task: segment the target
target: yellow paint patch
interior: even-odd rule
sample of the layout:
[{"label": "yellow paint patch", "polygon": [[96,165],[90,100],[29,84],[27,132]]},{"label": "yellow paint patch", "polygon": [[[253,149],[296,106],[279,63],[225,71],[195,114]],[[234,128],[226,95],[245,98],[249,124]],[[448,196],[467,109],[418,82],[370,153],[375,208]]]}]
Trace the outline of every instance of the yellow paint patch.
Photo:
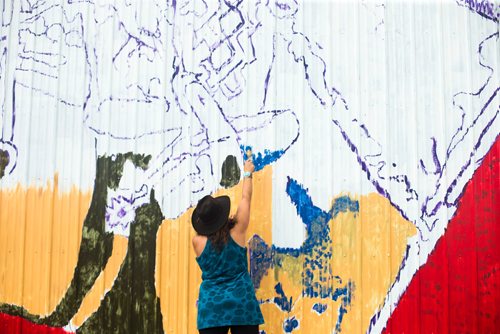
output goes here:
[{"label": "yellow paint patch", "polygon": [[75,189],[63,194],[59,193],[57,179],[57,175],[54,179],[54,185],[49,184],[45,187],[32,187],[26,188],[19,186],[12,190],[0,190],[0,302],[24,306],[30,313],[44,315],[51,313],[65,293],[71,281],[76,263],[81,239],[81,229],[91,201],[91,193]]},{"label": "yellow paint patch", "polygon": [[371,194],[359,197],[359,214],[347,213],[341,213],[334,219],[331,231],[331,235],[333,242],[333,260],[332,264],[333,272],[341,277],[344,281],[351,280],[356,284],[351,305],[342,322],[342,333],[353,333],[366,332],[372,315],[382,306],[385,297],[397,274],[405,253],[408,238],[417,233],[415,226],[403,218],[390,203],[387,199],[377,194]]},{"label": "yellow paint patch", "polygon": [[[341,212],[329,223],[333,249],[331,263],[333,275],[340,277],[343,283],[341,286],[336,279],[325,283],[335,289],[343,286],[349,281],[353,282],[355,287],[351,304],[344,315],[341,325],[342,333],[364,333],[368,328],[371,317],[383,304],[386,295],[397,274],[405,253],[408,238],[416,234],[416,228],[399,214],[384,197],[377,194],[372,194],[357,198],[351,195],[351,199],[359,199],[359,213]],[[330,333],[335,329],[341,304],[341,298],[334,302],[331,298],[311,298],[302,296],[302,278],[297,279],[297,272],[302,272],[305,265],[303,257],[284,256],[281,267],[270,269],[271,273],[265,276],[257,293],[258,298],[262,300],[272,300],[277,295],[273,287],[280,281],[287,298],[292,300],[293,307],[290,312],[283,311],[274,304],[263,304],[262,309],[267,323],[261,327],[269,333],[284,333],[283,326],[286,319],[296,318],[299,322],[299,327],[292,333]],[[326,304],[327,308],[321,315],[312,308],[317,303]],[[264,238],[267,244],[271,245],[271,240]]]},{"label": "yellow paint patch", "polygon": [[[303,318],[303,300],[301,297],[301,287],[294,281],[292,281],[286,272],[282,271],[278,276],[279,281],[288,298],[292,298],[292,307],[290,312],[283,312],[278,306],[271,302],[267,302],[261,305],[261,310],[264,316],[265,324],[260,327],[268,333],[283,333],[283,324],[286,319],[294,317],[299,320]],[[274,286],[278,283],[274,275],[266,275],[262,281],[260,289],[257,292],[257,297],[261,300],[271,300],[278,295],[275,293]]]},{"label": "yellow paint patch", "polygon": [[103,271],[99,275],[91,289],[84,298],[78,311],[70,322],[77,327],[81,326],[88,317],[97,310],[106,292],[112,289],[112,287],[127,253],[128,242],[128,238],[120,235],[114,235],[112,253]]}]

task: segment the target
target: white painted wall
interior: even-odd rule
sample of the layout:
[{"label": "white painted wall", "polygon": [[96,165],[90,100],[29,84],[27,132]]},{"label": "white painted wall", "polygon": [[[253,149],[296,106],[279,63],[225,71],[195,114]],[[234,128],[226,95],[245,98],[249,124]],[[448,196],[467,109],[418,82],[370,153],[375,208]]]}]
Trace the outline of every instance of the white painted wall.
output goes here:
[{"label": "white painted wall", "polygon": [[[282,0],[279,6],[267,1],[244,1],[234,10],[216,1],[177,1],[176,10],[166,1],[114,1],[46,2],[44,1],[3,1],[0,37],[0,123],[2,130],[0,149],[8,151],[12,161],[0,183],[0,188],[48,184],[57,172],[60,188],[92,189],[96,156],[130,151],[153,155],[150,169],[141,172],[129,164],[119,189],[108,198],[137,197],[136,206],[144,202],[140,197],[154,188],[166,217],[177,217],[204,195],[219,189],[221,163],[229,153],[243,160],[240,145],[251,145],[254,153],[283,150],[283,156],[273,164],[273,241],[277,246],[298,247],[304,238],[303,226],[284,189],[289,176],[308,188],[315,204],[326,209],[334,196],[342,193],[363,194],[380,191],[419,229],[419,235],[412,240],[409,257],[373,331],[380,331],[395,303],[420,265],[424,263],[456,210],[457,198],[499,134],[499,62],[498,3],[492,3],[493,15],[464,1],[306,1]],[[130,213],[120,219],[110,210],[116,222],[108,227],[118,233],[128,235],[128,224],[133,218],[133,206],[123,206]]]}]

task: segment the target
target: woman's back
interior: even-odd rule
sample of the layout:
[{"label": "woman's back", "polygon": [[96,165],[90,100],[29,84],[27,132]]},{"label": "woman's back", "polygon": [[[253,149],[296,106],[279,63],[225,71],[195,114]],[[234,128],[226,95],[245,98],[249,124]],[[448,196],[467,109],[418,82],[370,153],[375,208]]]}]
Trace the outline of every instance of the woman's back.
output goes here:
[{"label": "woman's back", "polygon": [[237,276],[248,272],[247,257],[247,252],[246,248],[239,245],[235,242],[231,236],[228,236],[228,242],[218,251],[208,238],[205,247],[200,255],[196,259],[202,271],[202,277],[203,281],[210,280],[224,280],[231,279]]},{"label": "woman's back", "polygon": [[255,297],[255,291],[248,272],[247,255],[247,249],[237,244],[230,235],[226,244],[218,251],[208,239],[203,251],[196,259],[202,271],[202,282],[200,289],[198,304],[198,329],[222,326],[256,324],[263,324],[263,319],[258,302]]},{"label": "woman's back", "polygon": [[257,334],[259,325],[264,323],[264,321],[248,270],[247,257],[247,249],[241,245],[246,245],[246,232],[250,219],[250,208],[252,193],[252,173],[255,168],[250,157],[252,152],[246,152],[249,159],[245,161],[243,178],[242,197],[234,217],[229,216],[231,203],[228,195],[214,197],[208,195],[204,196],[198,203],[192,214],[191,222],[197,234],[192,240],[197,262],[202,271],[202,281],[199,292],[197,325],[200,333],[227,333],[230,327],[232,333],[247,333]]}]

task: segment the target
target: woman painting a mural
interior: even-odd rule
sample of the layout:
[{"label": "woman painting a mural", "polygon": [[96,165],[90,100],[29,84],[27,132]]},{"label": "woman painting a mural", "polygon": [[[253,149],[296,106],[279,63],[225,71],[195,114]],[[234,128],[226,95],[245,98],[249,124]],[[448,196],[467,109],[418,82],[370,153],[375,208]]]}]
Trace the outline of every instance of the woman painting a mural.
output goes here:
[{"label": "woman painting a mural", "polygon": [[259,327],[264,321],[248,270],[246,243],[246,232],[249,222],[252,191],[252,175],[254,168],[251,158],[244,163],[244,174],[242,196],[235,217],[229,217],[230,207],[230,200],[228,196],[213,197],[208,195],[200,200],[192,215],[192,224],[197,234],[192,241],[197,258],[196,259],[202,271],[202,280],[199,295],[197,325],[200,334],[210,334],[227,333],[230,328],[232,334],[255,334],[259,333]]}]

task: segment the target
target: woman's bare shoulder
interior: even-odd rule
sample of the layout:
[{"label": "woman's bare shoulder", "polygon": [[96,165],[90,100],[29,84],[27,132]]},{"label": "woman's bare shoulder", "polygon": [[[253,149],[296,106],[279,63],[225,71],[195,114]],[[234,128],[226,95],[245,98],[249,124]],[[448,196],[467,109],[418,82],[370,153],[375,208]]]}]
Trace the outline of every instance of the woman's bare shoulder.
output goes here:
[{"label": "woman's bare shoulder", "polygon": [[195,235],[192,240],[192,244],[197,257],[198,256],[202,255],[200,254],[202,253],[207,241],[207,236]]}]

